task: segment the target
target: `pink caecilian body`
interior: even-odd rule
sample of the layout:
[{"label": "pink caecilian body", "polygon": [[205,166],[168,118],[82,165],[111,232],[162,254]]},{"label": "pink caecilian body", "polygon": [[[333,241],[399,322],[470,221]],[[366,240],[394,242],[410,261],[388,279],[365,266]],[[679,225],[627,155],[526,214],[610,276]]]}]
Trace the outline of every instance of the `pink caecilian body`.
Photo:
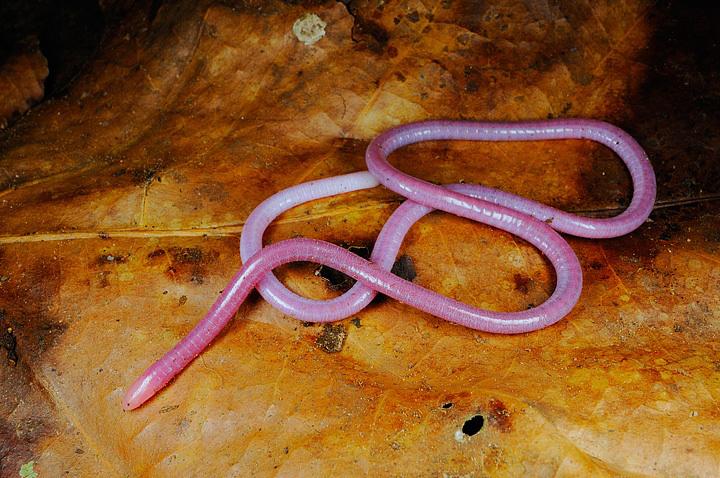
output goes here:
[{"label": "pink caecilian body", "polygon": [[[379,292],[433,315],[466,327],[491,333],[510,334],[529,332],[549,326],[566,316],[578,301],[582,286],[582,273],[578,259],[569,245],[556,231],[587,238],[610,238],[629,233],[641,225],[652,211],[656,193],[655,175],[646,154],[633,138],[615,126],[595,120],[569,119],[508,123],[430,121],[408,124],[386,131],[371,142],[366,151],[367,171],[304,183],[277,193],[259,205],[248,218],[241,237],[242,266],[206,315],[188,335],[143,373],[130,387],[123,398],[123,409],[132,410],[151,398],[205,349],[226,325],[255,286],[267,301],[287,314],[304,321],[325,322],[343,319],[362,310]],[[409,144],[437,140],[510,141],[556,140],[561,139],[590,139],[611,148],[625,163],[633,180],[634,195],[629,207],[620,215],[605,219],[585,218],[505,192],[472,184],[435,185],[403,173],[388,163],[387,158],[393,151]],[[496,312],[483,310],[451,299],[402,279],[389,272],[406,234],[414,223],[434,209],[444,211],[499,228],[530,242],[549,259],[556,272],[556,287],[550,298],[536,308],[515,312]],[[376,187],[379,183],[408,199],[393,213],[375,242],[370,262],[340,247],[323,241],[307,239],[286,240],[262,248],[264,230],[281,213],[304,202],[348,192]],[[309,261],[326,265],[357,279],[355,286],[339,297],[325,301],[302,298],[284,287],[272,273],[273,268],[292,261]]]}]

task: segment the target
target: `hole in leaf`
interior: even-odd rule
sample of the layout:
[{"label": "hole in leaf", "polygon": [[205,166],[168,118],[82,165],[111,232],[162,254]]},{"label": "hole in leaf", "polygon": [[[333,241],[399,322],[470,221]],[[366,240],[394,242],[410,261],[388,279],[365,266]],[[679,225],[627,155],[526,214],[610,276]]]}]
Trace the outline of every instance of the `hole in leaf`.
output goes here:
[{"label": "hole in leaf", "polygon": [[484,419],[482,415],[475,415],[469,419],[463,424],[462,431],[465,435],[472,436],[479,432],[482,428],[484,424]]}]

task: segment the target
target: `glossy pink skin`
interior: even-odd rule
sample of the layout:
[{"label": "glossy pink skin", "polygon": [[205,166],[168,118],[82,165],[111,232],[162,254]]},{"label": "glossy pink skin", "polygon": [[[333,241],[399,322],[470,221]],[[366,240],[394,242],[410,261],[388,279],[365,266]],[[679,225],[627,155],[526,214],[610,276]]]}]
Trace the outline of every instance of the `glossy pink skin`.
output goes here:
[{"label": "glossy pink skin", "polygon": [[[377,182],[369,172],[360,172],[304,183],[279,192],[260,204],[251,214],[246,222],[241,239],[241,257],[245,262],[262,249],[262,237],[267,226],[280,214],[293,207],[311,200],[375,186]],[[377,292],[360,281],[347,292],[336,298],[328,300],[315,300],[302,297],[289,290],[270,272],[256,287],[266,300],[284,313],[304,321],[313,322],[326,322],[339,320],[355,314],[372,301]],[[396,258],[405,236],[414,223],[433,210],[432,209],[407,200],[390,217],[377,238],[372,252],[371,261],[386,270],[390,270]],[[531,232],[520,227],[528,218],[504,207],[487,205],[492,207],[477,213],[470,213],[471,219],[497,227],[525,239],[541,248],[548,244],[569,249],[562,239],[546,224],[536,222]],[[471,196],[475,196],[483,191],[482,186],[467,184],[453,184],[444,188]]]},{"label": "glossy pink skin", "polygon": [[[133,383],[122,401],[125,410],[134,409],[150,398],[204,350],[224,327],[256,284],[265,298],[279,309],[304,320],[325,321],[341,319],[359,311],[379,292],[436,316],[473,329],[497,333],[520,333],[533,331],[550,325],[565,316],[578,300],[582,284],[581,270],[575,254],[566,242],[541,220],[551,222],[556,229],[583,237],[613,237],[627,233],[642,224],[651,211],[655,196],[655,177],[645,153],[630,136],[612,125],[592,120],[555,120],[523,123],[474,123],[450,121],[435,121],[405,125],[386,132],[369,145],[366,157],[371,176],[367,173],[359,173],[307,183],[279,193],[260,205],[248,220],[241,243],[244,265],[202,321],[180,342]],[[476,185],[437,186],[408,176],[389,165],[386,158],[391,152],[405,145],[421,141],[452,139],[503,141],[584,138],[596,140],[610,147],[619,154],[630,170],[635,190],[631,205],[622,215],[608,219],[583,218],[517,196]],[[518,312],[491,312],[463,304],[403,280],[388,272],[409,227],[434,208],[498,227],[527,240],[548,256],[556,271],[556,289],[548,300],[536,308]],[[337,246],[320,241],[301,239],[283,241],[261,250],[263,231],[277,215],[301,202],[376,185],[376,178],[392,190],[412,199],[399,207],[380,233],[370,263]],[[278,266],[299,259],[328,265],[358,279],[356,286],[344,295],[329,301],[316,301],[299,297],[282,286],[270,271]]]},{"label": "glossy pink skin", "polygon": [[[656,184],[654,172],[645,152],[631,136],[616,126],[601,121],[584,119],[533,121],[517,123],[496,123],[453,121],[430,121],[403,125],[385,132],[372,141],[366,152],[366,162],[370,173],[389,189],[420,204],[464,217],[472,210],[484,207],[483,200],[502,205],[550,223],[558,231],[584,238],[609,238],[627,234],[643,224],[652,210],[656,195]],[[386,158],[394,151],[404,146],[415,143],[436,140],[525,141],[559,139],[590,139],[611,148],[623,161],[631,174],[634,192],[632,201],[626,210],[618,216],[606,219],[587,218],[562,211],[540,203],[491,188],[481,187],[480,199],[470,199],[461,194],[444,191],[441,187],[413,177],[401,172],[388,163]]]}]

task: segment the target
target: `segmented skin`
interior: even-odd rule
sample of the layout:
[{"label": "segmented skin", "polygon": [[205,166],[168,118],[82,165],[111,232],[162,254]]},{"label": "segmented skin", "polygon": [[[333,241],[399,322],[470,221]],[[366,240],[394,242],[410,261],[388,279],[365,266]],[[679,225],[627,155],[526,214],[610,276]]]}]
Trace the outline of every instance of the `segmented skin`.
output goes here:
[{"label": "segmented skin", "polygon": [[[595,120],[573,119],[509,123],[430,121],[403,125],[385,132],[372,141],[366,151],[367,171],[304,183],[277,193],[259,205],[248,218],[241,239],[242,267],[203,319],[187,336],[143,373],[131,386],[122,401],[126,411],[136,408],[152,397],[206,348],[226,325],[253,288],[257,288],[267,301],[285,313],[304,321],[325,322],[342,319],[360,312],[379,292],[425,312],[463,326],[491,333],[510,334],[532,332],[557,322],[570,312],[579,299],[582,287],[582,273],[578,259],[569,245],[556,231],[587,238],[609,238],[629,233],[641,225],[652,211],[656,194],[655,175],[646,154],[633,138],[615,126]],[[508,193],[478,185],[467,184],[435,185],[403,173],[388,163],[387,156],[405,145],[434,140],[511,141],[553,140],[560,139],[590,139],[611,148],[626,164],[633,182],[634,194],[629,207],[620,215],[605,219],[587,218],[569,213]],[[517,312],[499,312],[483,310],[441,295],[393,275],[390,271],[406,234],[416,221],[436,209],[499,228],[530,242],[548,258],[556,272],[556,286],[552,295],[540,306]],[[379,183],[408,199],[391,216],[378,237],[369,261],[327,242],[308,239],[293,239],[262,247],[263,234],[268,225],[281,213],[302,203],[347,192],[376,187]],[[347,293],[333,299],[321,301],[304,298],[285,288],[272,273],[273,268],[293,261],[309,261],[330,266],[358,280]]]}]

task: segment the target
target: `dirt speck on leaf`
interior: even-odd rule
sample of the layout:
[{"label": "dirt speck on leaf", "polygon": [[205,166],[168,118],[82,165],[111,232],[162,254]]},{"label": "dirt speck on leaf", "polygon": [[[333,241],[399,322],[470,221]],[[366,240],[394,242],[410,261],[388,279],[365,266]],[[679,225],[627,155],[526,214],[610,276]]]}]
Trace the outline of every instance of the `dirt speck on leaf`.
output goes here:
[{"label": "dirt speck on leaf", "polygon": [[503,402],[494,398],[489,400],[489,412],[488,421],[502,432],[509,432],[512,428],[512,421],[510,412]]},{"label": "dirt speck on leaf", "polygon": [[341,324],[325,324],[320,335],[316,338],[316,345],[322,350],[328,353],[336,353],[342,350],[347,334],[346,328]]}]

